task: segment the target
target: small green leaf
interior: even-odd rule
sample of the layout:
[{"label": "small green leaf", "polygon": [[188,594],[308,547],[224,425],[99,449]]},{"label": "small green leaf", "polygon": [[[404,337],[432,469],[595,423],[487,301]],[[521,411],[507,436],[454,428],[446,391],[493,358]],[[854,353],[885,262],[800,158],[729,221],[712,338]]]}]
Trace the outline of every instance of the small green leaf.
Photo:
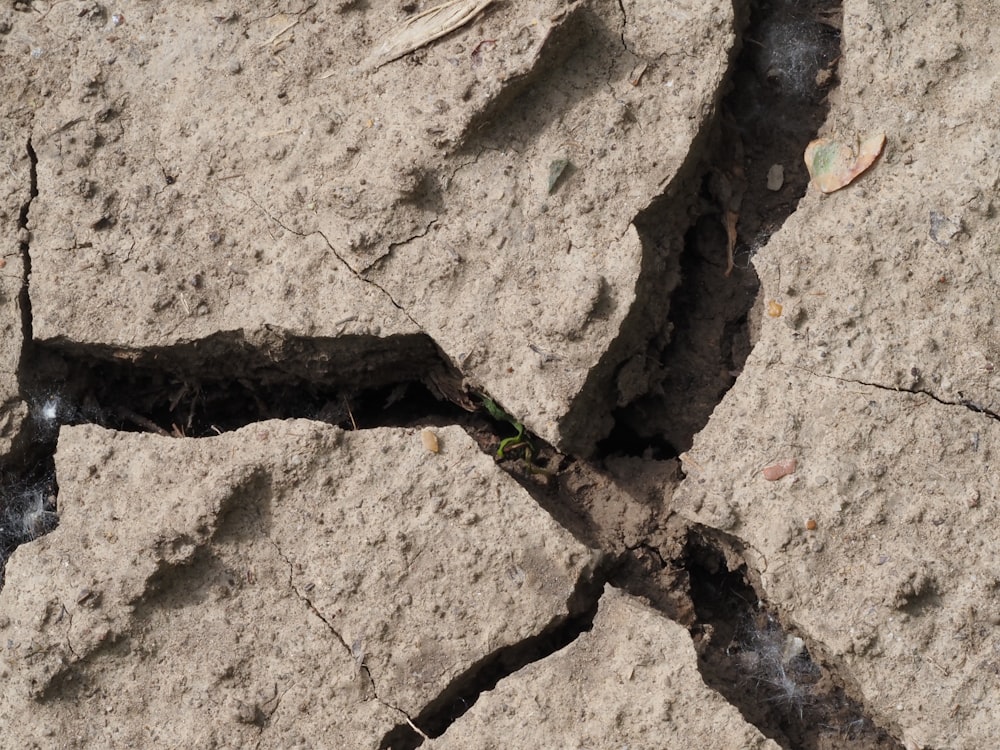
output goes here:
[{"label": "small green leaf", "polygon": [[482,396],[483,405],[491,416],[495,419],[513,424],[515,420],[507,413],[494,401],[488,397]]},{"label": "small green leaf", "polygon": [[571,165],[571,162],[565,158],[560,158],[551,162],[549,167],[548,184],[548,193],[552,194],[555,190],[564,174]]}]

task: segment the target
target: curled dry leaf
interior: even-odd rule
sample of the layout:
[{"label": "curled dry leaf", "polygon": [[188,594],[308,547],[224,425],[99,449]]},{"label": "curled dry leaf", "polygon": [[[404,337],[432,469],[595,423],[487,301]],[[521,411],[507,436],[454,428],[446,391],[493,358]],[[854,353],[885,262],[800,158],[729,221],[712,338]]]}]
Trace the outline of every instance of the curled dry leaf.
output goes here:
[{"label": "curled dry leaf", "polygon": [[795,472],[797,465],[797,459],[786,459],[775,463],[763,468],[762,473],[765,480],[772,481],[776,481]]},{"label": "curled dry leaf", "polygon": [[857,152],[849,145],[826,138],[822,138],[812,141],[805,150],[804,159],[813,184],[824,193],[830,193],[845,187],[872,166],[884,148],[886,137],[884,132],[867,138],[858,145]]}]

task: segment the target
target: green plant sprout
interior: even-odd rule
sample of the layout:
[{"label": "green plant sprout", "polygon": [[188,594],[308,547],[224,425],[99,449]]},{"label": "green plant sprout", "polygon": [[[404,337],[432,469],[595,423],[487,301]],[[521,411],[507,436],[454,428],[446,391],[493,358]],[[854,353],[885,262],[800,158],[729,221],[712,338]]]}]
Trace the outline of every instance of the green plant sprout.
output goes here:
[{"label": "green plant sprout", "polygon": [[516,435],[501,440],[496,454],[498,459],[503,459],[506,451],[524,447],[526,460],[530,463],[533,449],[530,439],[525,434],[524,425],[505,411],[494,401],[488,397],[482,396],[483,405],[491,416],[496,420],[510,424],[516,431]]},{"label": "green plant sprout", "polygon": [[525,467],[530,474],[540,474],[551,477],[554,473],[534,463],[535,447],[523,424],[505,411],[493,400],[486,396],[480,396],[484,406],[488,412],[496,421],[509,423],[516,431],[516,435],[501,440],[496,453],[497,459],[504,459],[507,452],[523,448]]}]

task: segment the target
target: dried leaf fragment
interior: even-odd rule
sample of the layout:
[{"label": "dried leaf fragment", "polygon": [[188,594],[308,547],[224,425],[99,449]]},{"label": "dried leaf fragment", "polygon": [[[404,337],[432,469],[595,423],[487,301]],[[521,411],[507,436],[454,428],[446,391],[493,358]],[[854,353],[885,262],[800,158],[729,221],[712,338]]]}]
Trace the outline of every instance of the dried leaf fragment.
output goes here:
[{"label": "dried leaf fragment", "polygon": [[844,143],[825,138],[814,140],[806,148],[804,158],[813,185],[825,193],[831,193],[846,186],[871,167],[884,148],[886,137],[883,132],[869,137],[858,144],[856,154],[854,148]]},{"label": "dried leaf fragment", "polygon": [[425,429],[421,431],[421,439],[424,447],[430,452],[435,454],[439,453],[440,449],[438,438],[435,432],[429,429]]},{"label": "dried leaf fragment", "polygon": [[765,480],[772,481],[776,481],[795,472],[797,465],[797,459],[782,460],[763,468],[762,473]]},{"label": "dried leaf fragment", "polygon": [[362,66],[365,70],[376,69],[442,37],[470,22],[494,0],[450,0],[406,20],[374,50]]}]

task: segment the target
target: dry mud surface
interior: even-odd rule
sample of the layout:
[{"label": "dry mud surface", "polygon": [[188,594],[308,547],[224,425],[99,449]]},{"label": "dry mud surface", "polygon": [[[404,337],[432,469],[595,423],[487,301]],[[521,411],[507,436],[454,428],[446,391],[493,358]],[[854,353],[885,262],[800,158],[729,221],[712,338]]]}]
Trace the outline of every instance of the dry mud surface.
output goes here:
[{"label": "dry mud surface", "polygon": [[[430,3],[17,2],[0,6],[0,458],[0,713],[6,720],[0,747],[717,748],[988,748],[1000,730],[1000,547],[991,528],[1000,500],[1000,230],[997,223],[1000,75],[996,3],[853,0],[545,0],[488,2],[455,30],[389,62],[373,52]],[[801,153],[817,135],[851,142],[885,132],[888,145],[871,171],[828,196],[809,186]]]}]

